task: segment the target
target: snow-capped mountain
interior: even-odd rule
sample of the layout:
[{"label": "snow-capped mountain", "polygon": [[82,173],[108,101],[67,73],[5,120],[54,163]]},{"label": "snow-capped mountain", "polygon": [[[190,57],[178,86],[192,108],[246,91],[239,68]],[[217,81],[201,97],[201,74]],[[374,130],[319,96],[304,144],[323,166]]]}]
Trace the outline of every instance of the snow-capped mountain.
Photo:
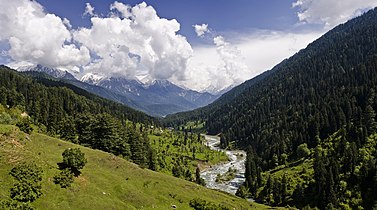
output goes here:
[{"label": "snow-capped mountain", "polygon": [[43,66],[38,64],[39,65],[27,66],[23,66],[16,69],[17,71],[24,72],[38,72],[45,73],[55,78],[62,79],[72,80],[76,80],[75,76],[69,72],[55,68],[51,68]]},{"label": "snow-capped mountain", "polygon": [[124,78],[118,77],[103,78],[98,75],[89,74],[84,76],[81,81],[86,83],[103,87],[114,92],[114,93],[122,95],[135,102],[140,110],[152,115],[163,116],[173,113],[190,110],[207,105],[217,99],[219,96],[206,93],[199,93],[199,92],[183,88],[176,85],[167,80],[156,80],[150,83],[145,84],[137,80],[132,80]]},{"label": "snow-capped mountain", "polygon": [[[102,97],[122,103],[131,107],[142,111],[154,116],[164,116],[170,114],[195,109],[207,105],[217,99],[220,95],[214,95],[206,92],[202,93],[185,88],[180,87],[167,80],[157,80],[147,83],[143,83],[138,80],[133,80],[120,77],[106,77],[102,75],[93,73],[88,73],[78,80],[69,72],[54,68],[50,68],[39,65],[33,66],[21,67],[17,69],[18,71],[29,72],[36,72],[45,73],[64,82],[72,84],[94,94],[98,95]],[[36,74],[32,74],[32,76],[39,77],[40,75]]]},{"label": "snow-capped mountain", "polygon": [[88,73],[84,75],[80,80],[81,81],[89,84],[96,85],[97,85],[97,83],[106,78],[105,76],[93,73]]}]

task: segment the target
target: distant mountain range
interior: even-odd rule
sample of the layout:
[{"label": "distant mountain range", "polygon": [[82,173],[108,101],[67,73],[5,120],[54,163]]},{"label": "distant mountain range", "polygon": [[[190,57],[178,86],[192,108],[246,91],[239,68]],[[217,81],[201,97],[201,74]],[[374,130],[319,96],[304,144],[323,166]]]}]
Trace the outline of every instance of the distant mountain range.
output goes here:
[{"label": "distant mountain range", "polygon": [[[217,99],[221,95],[214,95],[206,92],[202,93],[180,87],[166,80],[156,80],[149,84],[145,84],[137,80],[132,80],[119,77],[105,77],[90,73],[83,76],[81,80],[77,80],[71,73],[59,69],[46,67],[39,65],[34,66],[24,67],[17,68],[18,71],[27,72],[38,72],[47,74],[52,77],[74,85],[99,96],[124,104],[153,116],[165,116],[169,114],[191,110],[208,105]],[[41,74],[35,74],[32,76],[41,76]]]}]

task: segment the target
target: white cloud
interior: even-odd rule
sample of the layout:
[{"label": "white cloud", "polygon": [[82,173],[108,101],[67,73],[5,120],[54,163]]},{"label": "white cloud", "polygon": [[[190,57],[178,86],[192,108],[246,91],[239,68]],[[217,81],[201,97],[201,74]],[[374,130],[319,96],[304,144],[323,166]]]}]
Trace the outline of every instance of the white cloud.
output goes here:
[{"label": "white cloud", "polygon": [[71,34],[65,25],[67,22],[53,14],[46,14],[42,6],[34,1],[14,0],[10,1],[4,0],[0,0],[0,4],[4,9],[0,11],[0,41],[8,41],[10,48],[7,54],[16,62],[25,62],[44,65],[50,67],[71,67],[85,65],[90,60],[88,48],[83,47],[78,47],[71,42],[72,40]]},{"label": "white cloud", "polygon": [[120,75],[132,78],[143,74],[147,74],[153,79],[165,79],[174,78],[179,81],[185,79],[185,74],[187,61],[192,55],[192,49],[186,38],[176,33],[180,30],[180,25],[175,19],[169,20],[159,17],[153,7],[149,6],[144,2],[133,7],[116,2],[109,7],[113,12],[110,17],[101,18],[99,17],[91,17],[92,24],[91,28],[82,28],[74,32],[74,38],[88,48],[99,57],[85,67],[85,72],[101,72],[107,75]]},{"label": "white cloud", "polygon": [[204,35],[204,34],[209,32],[208,25],[209,24],[205,24],[199,25],[197,24],[193,26],[197,35],[198,37],[199,35],[199,37]]},{"label": "white cloud", "polygon": [[245,60],[238,47],[233,45],[226,41],[223,36],[217,36],[213,38],[214,47],[194,49],[194,57],[189,61],[187,73],[188,77],[188,80],[181,82],[176,82],[176,83],[201,91],[208,91],[214,93],[227,87],[239,84],[249,78],[250,78],[249,67],[245,64]]},{"label": "white cloud", "polygon": [[96,9],[89,3],[86,3],[85,13],[84,11],[83,15],[85,16],[86,15],[92,16],[95,16],[94,10]]},{"label": "white cloud", "polygon": [[63,18],[63,23],[67,28],[71,29],[72,27],[71,23],[70,22],[67,18]]},{"label": "white cloud", "polygon": [[375,0],[318,0],[297,0],[291,5],[294,7],[299,9],[299,12],[296,14],[301,22],[319,24],[325,24],[326,28],[331,28],[352,18],[359,15],[363,12],[369,9],[373,8],[377,6],[377,1]]},{"label": "white cloud", "polygon": [[121,15],[121,17],[125,18],[129,18],[132,17],[132,7],[130,5],[126,5],[117,1],[114,2],[114,3],[110,5],[110,10],[118,11]]},{"label": "white cloud", "polygon": [[199,91],[209,91],[215,93],[225,87],[232,85],[241,83],[265,71],[270,69],[283,60],[291,56],[295,53],[304,48],[311,42],[322,35],[324,32],[311,32],[299,34],[274,31],[259,31],[252,34],[247,34],[231,35],[235,38],[231,40],[232,45],[221,36],[214,37],[215,46],[200,46],[194,47],[194,57],[189,61],[187,73],[189,79],[179,84],[192,88]]}]

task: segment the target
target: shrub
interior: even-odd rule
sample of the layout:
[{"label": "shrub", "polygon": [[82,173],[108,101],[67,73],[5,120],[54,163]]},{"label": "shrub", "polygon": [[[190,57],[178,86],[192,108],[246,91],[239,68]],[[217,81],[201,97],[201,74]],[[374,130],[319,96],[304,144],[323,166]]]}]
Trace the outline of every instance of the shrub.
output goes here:
[{"label": "shrub", "polygon": [[85,155],[79,148],[68,148],[70,149],[66,149],[62,154],[63,158],[63,164],[69,168],[74,171],[74,170],[78,171],[84,167],[87,162],[87,158],[86,160]]},{"label": "shrub", "polygon": [[300,145],[297,148],[297,154],[299,158],[308,157],[306,156],[310,155],[310,150],[308,148],[306,143],[304,143]]},{"label": "shrub", "polygon": [[59,184],[62,188],[65,188],[70,187],[74,180],[74,174],[68,169],[64,169],[60,171],[60,173],[55,176],[54,177],[54,182],[55,184]]},{"label": "shrub", "polygon": [[28,134],[31,134],[33,130],[32,126],[31,128],[31,123],[29,119],[27,118],[29,117],[25,117],[23,118],[16,123],[16,126],[19,127],[20,130]]},{"label": "shrub", "polygon": [[213,203],[205,201],[206,200],[200,199],[192,199],[194,200],[190,200],[189,205],[196,210],[230,210],[229,208],[222,205],[218,205],[218,206]]},{"label": "shrub", "polygon": [[11,169],[10,174],[12,176],[18,181],[23,182],[29,182],[33,183],[38,182],[42,180],[42,176],[43,172],[41,168],[39,167],[34,163],[24,163],[20,164]]},{"label": "shrub", "polygon": [[10,191],[10,197],[16,201],[25,202],[31,202],[35,200],[42,195],[41,186],[40,181],[41,183],[43,173],[42,169],[33,163],[23,163],[18,165],[11,169],[10,174],[12,176],[18,181],[13,186]]},{"label": "shrub", "polygon": [[4,200],[0,202],[0,209],[15,210],[34,210],[34,209],[29,202],[25,203],[10,199],[6,200]]},{"label": "shrub", "polygon": [[241,185],[238,189],[236,193],[236,196],[243,198],[246,198],[249,194],[249,190],[245,185]]},{"label": "shrub", "polygon": [[41,189],[41,185],[38,183],[19,182],[14,184],[10,191],[10,197],[15,200],[22,202],[32,202],[42,195]]},{"label": "shrub", "polygon": [[10,124],[12,122],[12,118],[11,117],[8,113],[4,112],[3,112],[1,113],[0,114],[0,124]]}]

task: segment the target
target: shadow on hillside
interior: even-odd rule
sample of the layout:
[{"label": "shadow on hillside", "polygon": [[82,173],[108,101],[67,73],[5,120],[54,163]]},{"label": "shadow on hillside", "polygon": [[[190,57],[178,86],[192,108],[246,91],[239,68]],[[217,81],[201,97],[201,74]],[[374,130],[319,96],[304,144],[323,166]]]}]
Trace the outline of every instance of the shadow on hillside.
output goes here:
[{"label": "shadow on hillside", "polygon": [[81,172],[78,170],[74,168],[70,168],[65,164],[62,162],[58,163],[57,163],[59,170],[63,170],[67,168],[73,173],[75,177],[77,177],[81,175]]}]

